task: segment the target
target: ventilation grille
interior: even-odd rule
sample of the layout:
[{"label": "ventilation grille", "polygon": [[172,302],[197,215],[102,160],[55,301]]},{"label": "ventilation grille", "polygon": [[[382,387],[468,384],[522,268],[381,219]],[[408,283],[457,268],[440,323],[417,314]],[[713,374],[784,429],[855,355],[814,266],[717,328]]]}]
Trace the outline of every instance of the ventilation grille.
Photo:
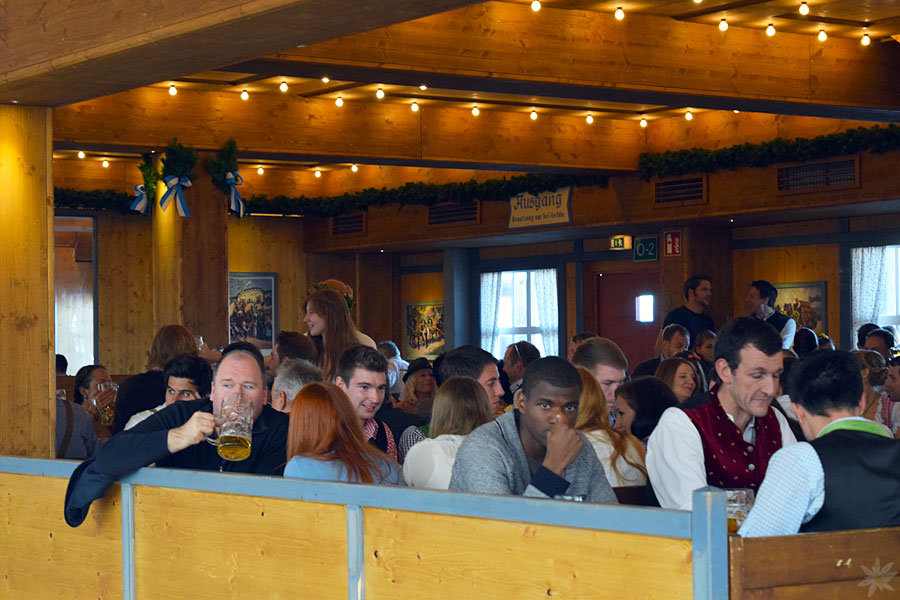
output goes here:
[{"label": "ventilation grille", "polygon": [[334,236],[349,235],[365,235],[365,212],[360,212],[332,217],[331,222],[331,234]]},{"label": "ventilation grille", "polygon": [[706,203],[706,176],[699,176],[683,179],[658,181],[654,183],[654,205],[663,206]]},{"label": "ventilation grille", "polygon": [[850,187],[858,187],[858,162],[856,158],[835,161],[803,164],[778,168],[778,191],[782,193],[802,192],[826,189],[844,189]]},{"label": "ventilation grille", "polygon": [[428,225],[443,225],[457,223],[470,223],[479,221],[479,203],[475,200],[471,201],[444,203],[436,205],[430,206],[428,210]]}]

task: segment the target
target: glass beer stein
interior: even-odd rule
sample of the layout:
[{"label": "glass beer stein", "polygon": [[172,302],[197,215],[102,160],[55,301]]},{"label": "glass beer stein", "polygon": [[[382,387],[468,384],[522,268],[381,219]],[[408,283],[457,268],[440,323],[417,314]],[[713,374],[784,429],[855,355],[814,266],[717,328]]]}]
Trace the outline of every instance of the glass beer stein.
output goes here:
[{"label": "glass beer stein", "polygon": [[219,456],[228,461],[241,461],[247,459],[251,452],[251,448],[253,417],[253,407],[249,398],[245,398],[238,394],[227,394],[222,400],[220,410],[216,417],[217,424],[215,433],[206,439],[209,443],[216,445]]}]

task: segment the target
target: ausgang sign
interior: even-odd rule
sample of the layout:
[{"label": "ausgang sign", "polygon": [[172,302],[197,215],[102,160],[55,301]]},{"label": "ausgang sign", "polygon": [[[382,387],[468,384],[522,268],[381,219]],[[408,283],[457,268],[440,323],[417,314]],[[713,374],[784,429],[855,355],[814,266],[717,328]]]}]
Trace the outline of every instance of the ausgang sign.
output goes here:
[{"label": "ausgang sign", "polygon": [[522,193],[510,198],[509,229],[529,228],[571,223],[571,217],[570,200],[572,187],[568,186],[552,191],[546,191],[536,195],[528,193]]}]

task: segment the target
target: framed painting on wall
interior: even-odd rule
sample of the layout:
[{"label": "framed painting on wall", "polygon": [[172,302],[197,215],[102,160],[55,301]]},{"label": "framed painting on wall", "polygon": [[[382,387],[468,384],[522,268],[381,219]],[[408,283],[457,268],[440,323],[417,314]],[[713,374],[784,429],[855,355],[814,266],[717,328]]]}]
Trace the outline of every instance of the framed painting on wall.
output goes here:
[{"label": "framed painting on wall", "polygon": [[229,277],[228,320],[229,342],[246,341],[254,344],[261,350],[271,350],[274,346],[274,339],[278,329],[277,301],[278,297],[278,273],[258,273],[230,272]]},{"label": "framed painting on wall", "polygon": [[406,306],[403,357],[407,360],[423,357],[432,360],[444,351],[444,334],[443,303],[430,302],[410,304]]},{"label": "framed painting on wall", "polygon": [[818,333],[828,333],[827,326],[827,287],[825,281],[810,282],[780,283],[774,285],[778,292],[774,308],[796,321],[798,328],[807,327]]}]

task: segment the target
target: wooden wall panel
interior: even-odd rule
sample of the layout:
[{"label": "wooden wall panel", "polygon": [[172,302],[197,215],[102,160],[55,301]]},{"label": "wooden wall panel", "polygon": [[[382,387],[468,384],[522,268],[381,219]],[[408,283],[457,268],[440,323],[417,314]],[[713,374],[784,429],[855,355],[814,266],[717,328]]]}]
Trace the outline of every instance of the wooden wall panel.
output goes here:
[{"label": "wooden wall panel", "polygon": [[743,302],[747,287],[752,280],[765,279],[774,284],[780,283],[814,281],[826,281],[828,323],[826,330],[832,339],[840,340],[840,310],[839,244],[822,244],[818,245],[795,246],[775,248],[743,249],[733,250],[733,306],[735,315],[743,315],[745,311]]},{"label": "wooden wall panel", "polygon": [[73,159],[55,158],[53,162],[53,187],[68,188],[80,190],[106,190],[110,189],[122,193],[133,194],[133,186],[143,183],[142,176],[138,168],[140,161],[136,160],[111,160],[107,168],[102,167],[102,156],[92,154],[83,160]]},{"label": "wooden wall panel", "polygon": [[305,257],[302,248],[303,233],[302,219],[290,218],[246,217],[242,219],[233,216],[228,219],[228,270],[232,272],[277,272],[279,277],[278,320],[278,330],[305,332],[301,304],[307,293],[308,283]]},{"label": "wooden wall panel", "polygon": [[383,165],[372,165],[360,164],[356,173],[352,172],[349,167],[324,171],[321,179],[324,184],[322,195],[331,196],[357,192],[368,188],[399,187],[408,182],[433,184],[437,185],[474,180],[481,182],[488,180],[514,176],[521,173],[501,171],[486,171],[467,169],[444,169]]},{"label": "wooden wall panel", "polygon": [[393,338],[394,331],[402,324],[400,313],[395,314],[393,298],[394,260],[392,255],[367,253],[356,255],[357,262],[355,292],[359,317],[359,329],[377,342]]},{"label": "wooden wall panel", "polygon": [[3,395],[0,399],[0,454],[49,458],[54,456],[55,414],[54,394],[53,247],[52,224],[52,173],[51,152],[52,128],[50,111],[45,109],[0,105],[0,181],[4,182],[3,201],[0,205],[0,222],[4,226],[0,241],[0,341],[0,368],[5,374]]},{"label": "wooden wall panel", "polygon": [[156,330],[154,318],[154,288],[152,238],[153,238],[151,218],[111,213],[97,213],[96,218],[98,249],[98,359],[113,373],[140,373],[146,369],[147,356]]},{"label": "wooden wall panel", "polygon": [[587,598],[672,598],[692,598],[691,542],[686,540],[518,523],[367,508],[365,512],[365,571],[367,595],[376,598],[545,598],[564,599]]},{"label": "wooden wall panel", "polygon": [[135,543],[137,595],[142,598],[294,598],[300,593],[313,598],[347,599],[347,526],[345,506],[226,494],[137,486],[135,490]]},{"label": "wooden wall panel", "polygon": [[66,491],[68,479],[0,473],[0,518],[4,524],[0,532],[0,598],[122,598],[121,517],[117,483],[102,499],[95,501],[84,523],[78,528],[70,528],[63,519],[62,501]]}]

